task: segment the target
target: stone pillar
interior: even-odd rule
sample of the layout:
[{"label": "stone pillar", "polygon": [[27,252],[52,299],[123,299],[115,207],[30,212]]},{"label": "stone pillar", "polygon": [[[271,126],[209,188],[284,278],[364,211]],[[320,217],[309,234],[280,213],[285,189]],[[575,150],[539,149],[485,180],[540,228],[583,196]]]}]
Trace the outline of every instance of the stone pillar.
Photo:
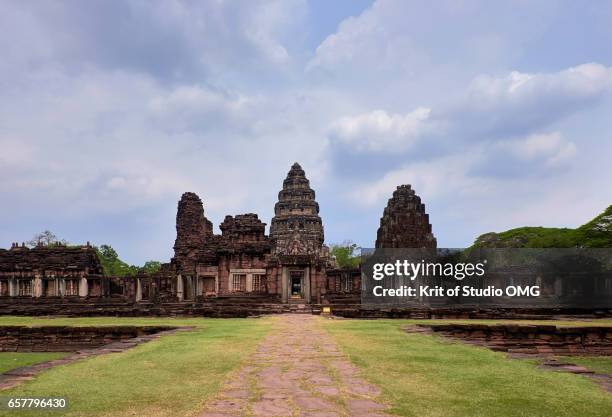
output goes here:
[{"label": "stone pillar", "polygon": [[14,278],[10,278],[9,281],[9,295],[12,297],[17,296],[18,292],[17,284],[17,280]]},{"label": "stone pillar", "polygon": [[184,297],[183,282],[181,274],[178,274],[177,277],[177,289],[176,293],[178,300],[179,301],[183,301]]},{"label": "stone pillar", "polygon": [[289,292],[288,283],[289,277],[288,270],[286,266],[282,266],[281,281],[281,290],[282,302],[287,304],[288,300]]},{"label": "stone pillar", "polygon": [[310,266],[307,266],[304,271],[304,296],[306,304],[311,302],[311,287],[310,270]]},{"label": "stone pillar", "polygon": [[140,302],[142,299],[142,291],[141,280],[138,278],[136,278],[136,291],[135,300],[136,302]]},{"label": "stone pillar", "polygon": [[35,275],[32,285],[32,296],[38,298],[42,296],[42,286],[43,284],[40,275]]},{"label": "stone pillar", "polygon": [[253,291],[252,282],[252,273],[247,273],[246,275],[246,279],[245,288],[247,293],[249,293]]},{"label": "stone pillar", "polygon": [[64,278],[60,278],[58,281],[58,295],[62,297],[64,297],[65,293],[65,280]]},{"label": "stone pillar", "polygon": [[87,279],[88,278],[84,277],[80,279],[79,289],[78,293],[80,297],[87,297],[88,293],[88,284]]}]

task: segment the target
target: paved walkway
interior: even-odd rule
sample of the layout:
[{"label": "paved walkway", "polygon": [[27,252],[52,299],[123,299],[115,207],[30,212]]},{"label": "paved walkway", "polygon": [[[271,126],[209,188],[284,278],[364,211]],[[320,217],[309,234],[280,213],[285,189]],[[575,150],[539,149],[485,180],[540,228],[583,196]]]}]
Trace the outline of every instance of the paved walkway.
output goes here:
[{"label": "paved walkway", "polygon": [[201,417],[260,416],[270,417],[281,416],[304,417],[388,417],[384,405],[379,401],[379,389],[357,376],[357,369],[340,352],[338,347],[327,334],[316,326],[317,317],[308,315],[283,315],[278,317],[275,327],[260,344],[255,352],[243,367],[231,375],[215,398],[209,401]]}]

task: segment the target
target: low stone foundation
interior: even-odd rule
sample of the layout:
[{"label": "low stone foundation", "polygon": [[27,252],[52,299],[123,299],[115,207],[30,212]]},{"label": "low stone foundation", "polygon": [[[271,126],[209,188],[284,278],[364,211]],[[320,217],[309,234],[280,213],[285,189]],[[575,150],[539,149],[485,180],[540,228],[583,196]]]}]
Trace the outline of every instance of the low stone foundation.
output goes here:
[{"label": "low stone foundation", "polygon": [[224,318],[258,316],[268,314],[297,313],[320,314],[322,307],[330,307],[332,315],[348,318],[357,318],[450,319],[501,319],[546,320],[570,317],[574,319],[612,318],[612,309],[522,308],[476,308],[464,307],[460,308],[392,307],[377,306],[349,303],[352,299],[348,298],[337,303],[315,304],[284,304],[277,300],[269,300],[256,297],[216,297],[203,300],[176,302],[135,302],[117,298],[53,299],[30,298],[0,298],[0,315],[33,316],[57,316],[80,317],[103,316],[131,317],[144,316],[157,316],[161,317],[178,316],[211,317]]},{"label": "low stone foundation", "polygon": [[113,343],[150,335],[178,328],[170,326],[112,326],[90,327],[47,326],[41,327],[11,326],[0,326],[0,351],[7,352],[73,352],[85,349],[96,348]]},{"label": "low stone foundation", "polygon": [[493,350],[507,352],[511,354],[540,355],[612,355],[612,326],[574,327],[559,327],[551,325],[519,325],[507,324],[493,325],[471,324],[421,324],[405,330],[409,332],[418,332],[427,331],[474,344],[487,347]]}]

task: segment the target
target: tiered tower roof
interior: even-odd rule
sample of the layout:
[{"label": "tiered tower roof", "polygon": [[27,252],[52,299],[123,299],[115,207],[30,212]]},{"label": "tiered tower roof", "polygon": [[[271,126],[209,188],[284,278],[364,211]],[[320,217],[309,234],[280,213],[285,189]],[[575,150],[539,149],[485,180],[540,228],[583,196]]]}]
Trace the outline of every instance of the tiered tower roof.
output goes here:
[{"label": "tiered tower roof", "polygon": [[409,185],[400,185],[394,192],[392,197],[388,201],[387,207],[384,209],[377,235],[376,248],[436,248],[437,244],[436,240],[432,232],[432,228],[429,222],[429,217],[425,210],[425,205],[421,203],[421,199]]},{"label": "tiered tower roof", "polygon": [[309,181],[300,165],[296,162],[292,166],[283,183],[283,187],[278,196],[278,201],[275,205],[275,215],[271,221],[270,237],[277,253],[291,255],[318,254],[323,245],[324,235],[322,221],[319,215],[319,206],[315,199],[315,192],[310,187]]}]

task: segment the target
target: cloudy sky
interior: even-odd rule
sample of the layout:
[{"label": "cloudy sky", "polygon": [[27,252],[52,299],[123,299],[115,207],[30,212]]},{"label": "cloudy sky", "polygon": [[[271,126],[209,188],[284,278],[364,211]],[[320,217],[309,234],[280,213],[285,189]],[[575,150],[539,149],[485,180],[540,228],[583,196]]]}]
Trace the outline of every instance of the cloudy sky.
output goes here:
[{"label": "cloudy sky", "polygon": [[410,182],[425,203],[440,247],[461,247],[471,244],[477,235],[524,225],[577,227],[612,203],[612,2],[606,1],[417,1],[390,0],[176,1],[3,1],[0,7],[0,248],[47,228],[71,242],[111,243],[128,262],[140,264],[149,259],[167,260],[171,258],[177,200],[184,191],[196,191],[204,201],[206,214],[217,227],[225,215],[255,211],[268,225],[281,183],[293,161],[301,162],[318,196],[328,244],[350,239],[365,247],[372,246],[382,211],[395,186]]}]

